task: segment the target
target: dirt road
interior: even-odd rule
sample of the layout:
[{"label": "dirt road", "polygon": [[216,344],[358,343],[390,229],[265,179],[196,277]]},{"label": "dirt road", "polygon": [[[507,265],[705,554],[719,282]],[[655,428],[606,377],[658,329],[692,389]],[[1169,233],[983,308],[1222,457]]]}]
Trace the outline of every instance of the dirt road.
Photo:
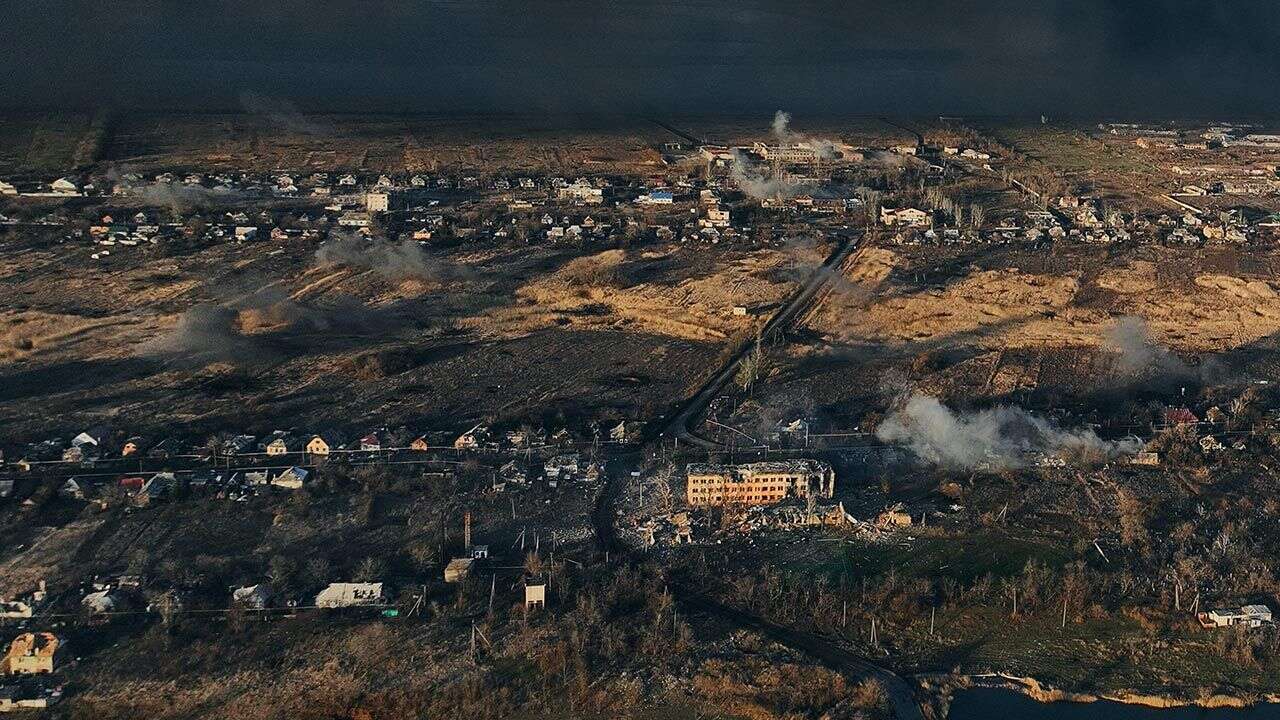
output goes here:
[{"label": "dirt road", "polygon": [[[702,594],[688,583],[676,581],[673,585],[677,602],[688,611],[712,615],[733,625],[758,632],[778,643],[809,655],[828,667],[857,679],[872,678],[879,682],[886,692],[895,717],[899,720],[923,720],[921,707],[910,684],[895,673],[813,634],[782,627],[742,610],[728,606]],[[634,551],[618,539],[614,523],[616,516],[616,499],[630,471],[643,464],[643,453],[635,453],[613,458],[606,466],[606,482],[599,495],[592,516],[598,545],[602,551],[610,551],[620,557],[638,558]]]},{"label": "dirt road", "polygon": [[[788,330],[811,306],[814,300],[859,245],[860,234],[850,231],[841,241],[837,248],[796,290],[770,318],[761,329],[761,338],[770,340]],[[717,372],[688,400],[677,410],[660,435],[674,437],[680,441],[712,449],[719,449],[719,445],[696,434],[691,428],[694,421],[704,413],[709,405],[735,377],[743,362],[754,347],[753,343],[747,342],[737,349],[721,369]]]}]

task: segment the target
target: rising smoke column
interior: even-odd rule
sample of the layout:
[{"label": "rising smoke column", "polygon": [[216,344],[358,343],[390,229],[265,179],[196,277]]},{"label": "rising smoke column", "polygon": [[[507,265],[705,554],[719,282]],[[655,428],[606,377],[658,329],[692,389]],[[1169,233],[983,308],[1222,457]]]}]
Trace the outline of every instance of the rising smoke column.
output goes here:
[{"label": "rising smoke column", "polygon": [[[785,177],[755,173],[746,157],[734,149],[731,177],[745,194],[756,200],[789,198],[814,190],[811,186],[794,182]],[[798,145],[812,149],[823,161],[831,161],[841,156],[840,143],[832,140],[807,137],[790,129],[791,115],[783,110],[777,110],[771,125],[771,130],[776,146]]]}]

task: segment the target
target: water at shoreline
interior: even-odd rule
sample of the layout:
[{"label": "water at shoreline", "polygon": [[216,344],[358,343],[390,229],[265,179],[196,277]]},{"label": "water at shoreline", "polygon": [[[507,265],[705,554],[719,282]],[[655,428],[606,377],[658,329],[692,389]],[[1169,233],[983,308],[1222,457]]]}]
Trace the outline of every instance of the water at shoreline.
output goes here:
[{"label": "water at shoreline", "polygon": [[1260,705],[1244,709],[1184,707],[1174,708],[1155,708],[1104,701],[1089,703],[1042,703],[1016,692],[1005,690],[980,688],[956,692],[947,720],[991,720],[995,718],[1006,718],[1010,720],[1280,720],[1280,705]]}]

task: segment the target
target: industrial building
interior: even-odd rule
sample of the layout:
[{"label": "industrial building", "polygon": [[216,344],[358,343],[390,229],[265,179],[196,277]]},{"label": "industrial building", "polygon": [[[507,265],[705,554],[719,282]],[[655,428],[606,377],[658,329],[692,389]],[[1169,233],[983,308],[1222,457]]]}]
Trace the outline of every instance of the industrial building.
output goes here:
[{"label": "industrial building", "polygon": [[762,462],[741,465],[691,464],[687,467],[687,502],[693,506],[708,506],[734,504],[755,505],[775,503],[789,497],[805,498],[810,497],[829,498],[834,494],[835,472],[828,463],[811,459]]}]

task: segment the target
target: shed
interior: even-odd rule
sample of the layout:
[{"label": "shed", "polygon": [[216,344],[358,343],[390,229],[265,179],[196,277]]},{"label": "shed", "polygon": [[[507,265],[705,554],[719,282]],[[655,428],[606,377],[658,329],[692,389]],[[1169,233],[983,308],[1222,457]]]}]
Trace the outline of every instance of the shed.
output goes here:
[{"label": "shed", "polygon": [[474,563],[474,559],[470,557],[452,559],[446,566],[444,570],[444,580],[449,583],[456,583],[461,582],[466,579],[469,575]]},{"label": "shed", "polygon": [[546,586],[545,582],[525,583],[525,609],[531,611],[545,608],[546,594]]}]

